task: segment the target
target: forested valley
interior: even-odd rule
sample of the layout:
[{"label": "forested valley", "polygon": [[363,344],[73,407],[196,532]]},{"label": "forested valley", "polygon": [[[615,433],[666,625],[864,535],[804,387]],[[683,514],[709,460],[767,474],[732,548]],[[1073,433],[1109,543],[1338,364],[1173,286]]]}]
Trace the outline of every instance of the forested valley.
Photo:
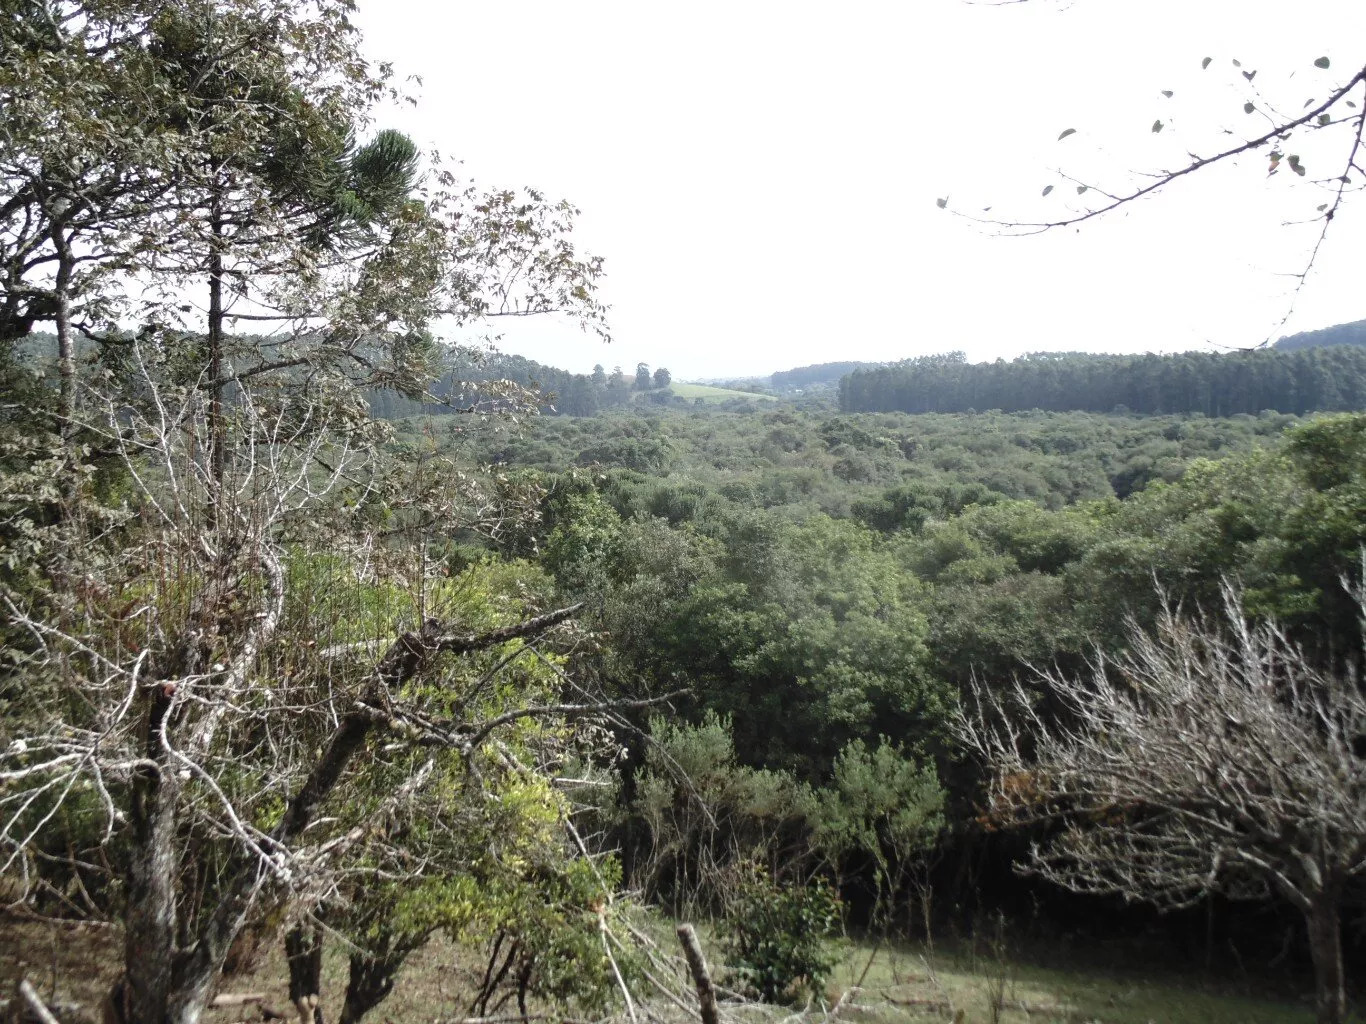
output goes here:
[{"label": "forested valley", "polygon": [[[982,364],[909,341],[904,362],[831,361],[714,386],[680,381],[665,367],[614,365],[602,258],[580,247],[577,208],[536,189],[481,184],[383,120],[407,94],[392,65],[366,60],[350,2],[0,0],[0,976],[5,1020],[169,1024],[225,1020],[829,1024],[840,1021],[1348,1021],[1366,952],[1366,698],[1360,686],[1366,588],[1366,349],[1295,344],[1219,355],[1040,354]],[[510,320],[555,316],[613,367],[579,375],[472,342]]]}]

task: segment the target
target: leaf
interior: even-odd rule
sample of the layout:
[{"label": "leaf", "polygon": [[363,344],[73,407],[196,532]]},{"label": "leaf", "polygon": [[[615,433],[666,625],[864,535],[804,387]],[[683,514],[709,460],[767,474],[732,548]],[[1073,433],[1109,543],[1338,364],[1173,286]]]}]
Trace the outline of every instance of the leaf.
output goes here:
[{"label": "leaf", "polygon": [[1322,56],[1314,61],[1314,66],[1321,69],[1327,69],[1330,67],[1331,63],[1330,59],[1326,56]]},{"label": "leaf", "polygon": [[1160,133],[1165,126],[1161,119],[1154,121],[1151,129],[1152,133]]},{"label": "leaf", "polygon": [[1063,131],[1058,137],[1058,141],[1060,141],[1075,133],[1077,129],[1070,128]]},{"label": "leaf", "polygon": [[1241,68],[1241,62],[1236,58],[1232,60],[1233,66]]},{"label": "leaf", "polygon": [[1169,99],[1173,97],[1174,93],[1172,90],[1162,90],[1162,95]]},{"label": "leaf", "polygon": [[1258,71],[1254,70],[1250,72],[1246,71],[1242,72],[1243,77],[1250,83],[1255,77]]},{"label": "leaf", "polygon": [[1047,197],[1054,189],[1054,185],[1049,185],[1044,188],[1042,192],[1042,196]]},{"label": "leaf", "polygon": [[936,200],[936,204],[939,209],[945,209],[947,206],[948,200],[947,196],[943,198],[939,198]]},{"label": "leaf", "polygon": [[1324,113],[1318,116],[1317,122],[1319,126],[1327,126],[1331,121],[1331,117],[1328,113]]},{"label": "leaf", "polygon": [[1246,114],[1250,114],[1254,112],[1255,108],[1254,104],[1250,102],[1246,102],[1243,107],[1243,109]]},{"label": "leaf", "polygon": [[1346,100],[1345,103],[1349,108],[1355,109],[1357,105],[1355,101],[1350,100]]},{"label": "leaf", "polygon": [[1317,212],[1324,212],[1328,207],[1329,204],[1325,203],[1320,205],[1316,208]]},{"label": "leaf", "polygon": [[1083,194],[1089,190],[1089,186],[1079,185],[1075,188],[1078,195]]},{"label": "leaf", "polygon": [[1210,64],[1212,63],[1213,59],[1212,57],[1207,57],[1203,59],[1201,64],[1202,70],[1207,69]]}]

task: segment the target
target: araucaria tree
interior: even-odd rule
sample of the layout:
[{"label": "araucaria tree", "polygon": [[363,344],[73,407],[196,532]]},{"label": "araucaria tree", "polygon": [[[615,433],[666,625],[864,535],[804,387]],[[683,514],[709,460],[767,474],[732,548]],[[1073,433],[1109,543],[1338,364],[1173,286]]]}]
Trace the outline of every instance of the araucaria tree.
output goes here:
[{"label": "araucaria tree", "polygon": [[1153,636],[1134,629],[1128,652],[1114,661],[1098,659],[1082,678],[1043,672],[1032,689],[1019,683],[999,694],[979,686],[976,711],[960,718],[960,735],[994,770],[987,821],[999,825],[1052,822],[1058,829],[1052,840],[1033,849],[1030,870],[1073,891],[1111,894],[1168,907],[1184,906],[1216,891],[1235,898],[1282,897],[1304,914],[1315,970],[1319,1024],[1340,1024],[1347,1018],[1340,913],[1349,888],[1366,873],[1366,763],[1360,746],[1366,733],[1366,698],[1352,676],[1318,669],[1274,622],[1248,623],[1235,591],[1226,588],[1223,620],[1166,612]]},{"label": "araucaria tree", "polygon": [[[123,969],[105,1012],[125,1024],[190,1024],[211,1001],[236,940],[309,915],[362,929],[347,1007],[352,1020],[385,994],[406,951],[439,927],[470,927],[469,908],[372,924],[352,898],[362,873],[378,865],[401,906],[408,843],[452,871],[473,858],[441,839],[468,819],[500,834],[516,855],[478,875],[532,908],[539,879],[583,879],[563,825],[571,807],[554,786],[554,765],[606,741],[574,729],[619,705],[574,683],[554,659],[553,634],[575,609],[549,607],[544,587],[493,585],[476,571],[452,572],[435,549],[449,537],[524,529],[530,507],[502,479],[386,449],[386,429],[366,412],[375,388],[421,396],[438,363],[431,322],[565,311],[600,332],[604,309],[594,294],[602,263],[577,255],[569,239],[575,210],[533,192],[460,190],[441,166],[420,166],[406,138],[370,131],[369,107],[388,87],[361,57],[348,1],[222,0],[0,0],[0,367],[16,385],[0,408],[0,647],[0,871],[41,892],[57,849],[72,872],[91,867],[80,854],[102,844],[110,871],[81,890],[126,925]],[[57,387],[49,387],[15,344],[41,323],[57,325]],[[458,804],[462,792],[473,804],[501,797],[499,821]],[[517,933],[518,963],[535,963],[540,939]],[[192,300],[203,288],[210,295],[202,318]]]}]

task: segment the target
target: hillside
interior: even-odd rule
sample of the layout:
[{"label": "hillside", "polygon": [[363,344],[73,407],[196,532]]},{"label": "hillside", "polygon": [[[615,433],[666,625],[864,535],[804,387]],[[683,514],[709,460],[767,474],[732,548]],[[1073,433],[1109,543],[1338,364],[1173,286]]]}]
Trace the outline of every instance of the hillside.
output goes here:
[{"label": "hillside", "polygon": [[1337,325],[1313,331],[1301,332],[1278,339],[1273,348],[1288,351],[1320,346],[1336,346],[1341,345],[1366,346],[1366,319],[1350,323]]}]

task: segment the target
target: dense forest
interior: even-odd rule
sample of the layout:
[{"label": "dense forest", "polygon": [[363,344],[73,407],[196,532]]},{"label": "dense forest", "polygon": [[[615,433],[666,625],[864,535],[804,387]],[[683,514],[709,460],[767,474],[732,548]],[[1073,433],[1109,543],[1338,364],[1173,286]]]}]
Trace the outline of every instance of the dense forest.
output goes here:
[{"label": "dense forest", "polygon": [[920,357],[889,367],[854,372],[840,381],[840,406],[843,411],[959,412],[993,409],[1016,411],[1034,408],[1047,410],[1128,411],[1153,414],[1196,413],[1208,416],[1253,415],[1267,409],[1299,415],[1309,411],[1356,410],[1366,407],[1366,355],[1352,347],[1312,347],[1289,350],[1273,349],[1214,354],[1193,352],[1170,355],[1091,355],[1080,353],[1036,353],[1007,362],[971,363],[960,353]]},{"label": "dense forest", "polygon": [[[932,996],[886,1002],[889,1019],[966,1019],[937,980],[936,940],[996,965],[989,1020],[1007,1010],[1006,936],[1076,950],[1123,939],[1132,967],[1193,958],[1247,988],[1313,991],[1318,1024],[1344,1024],[1362,939],[1366,804],[1363,608],[1366,604],[1366,351],[1348,346],[1177,356],[1038,355],[979,365],[953,353],[884,366],[830,362],[773,374],[771,394],[676,384],[665,367],[572,374],[519,357],[446,345],[436,329],[554,313],[609,341],[601,259],[574,246],[575,207],[536,190],[477,185],[378,119],[393,70],[365,61],[348,1],[177,0],[146,5],[64,2],[6,6],[0,43],[0,949],[11,1018],[188,1024],[250,1004],[283,1020],[249,981],[267,974],[304,1024],[375,1019],[417,989],[406,1019],[487,1023],[718,1020],[718,990],[730,1021],[833,1024],[859,991],[879,949],[910,944]],[[861,972],[831,990],[841,954],[865,940],[872,949]],[[1070,1021],[1097,1017],[1057,1001],[1008,1008]],[[692,920],[704,924],[719,988],[708,975]]]}]

